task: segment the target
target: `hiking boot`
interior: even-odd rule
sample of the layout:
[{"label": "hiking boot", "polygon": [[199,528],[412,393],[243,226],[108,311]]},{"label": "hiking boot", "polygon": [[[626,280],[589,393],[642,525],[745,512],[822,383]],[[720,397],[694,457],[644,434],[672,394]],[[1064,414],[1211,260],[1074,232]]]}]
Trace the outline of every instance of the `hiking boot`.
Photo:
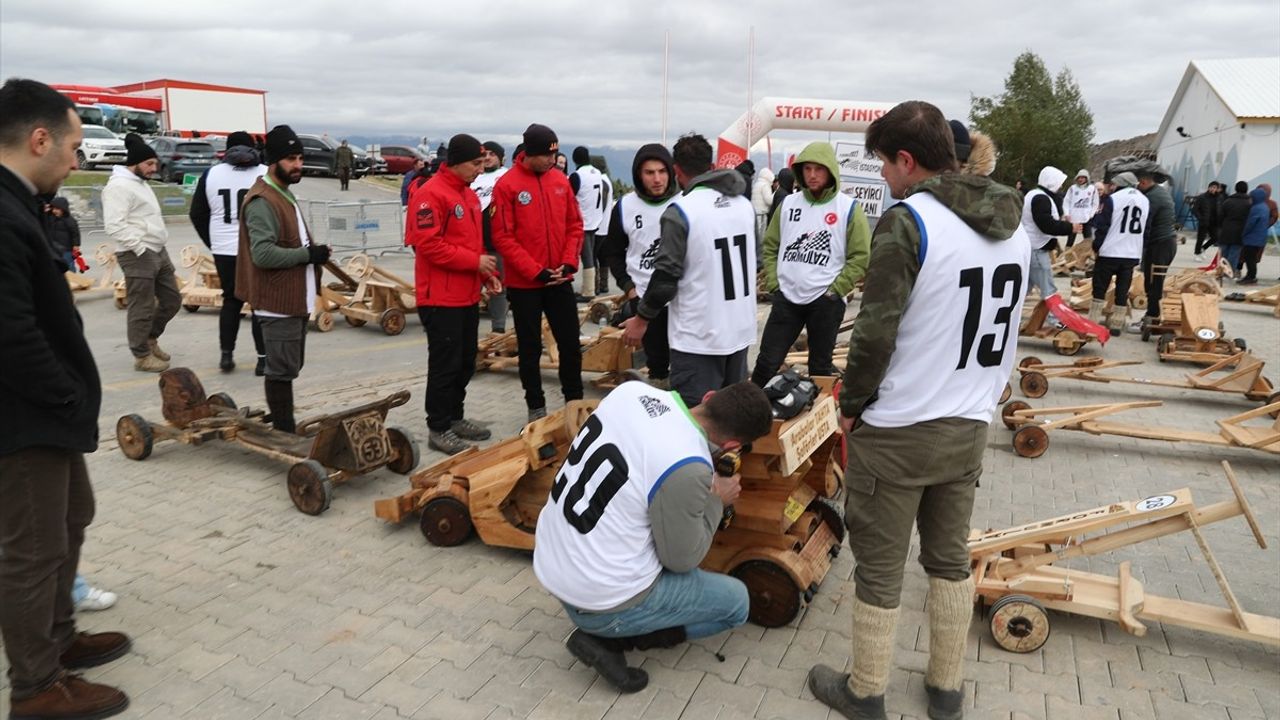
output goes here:
[{"label": "hiking boot", "polygon": [[147,356],[135,358],[134,366],[136,371],[151,372],[159,373],[169,369],[169,363],[153,355],[147,355]]},{"label": "hiking boot", "polygon": [[265,376],[266,362],[266,357],[262,355],[258,356],[255,368],[254,375],[260,377]]},{"label": "hiking boot", "polygon": [[151,355],[163,361],[167,362],[171,360],[171,356],[160,348],[158,344],[158,339],[154,338],[148,339],[148,345]]},{"label": "hiking boot", "polygon": [[468,420],[462,419],[451,424],[450,430],[457,436],[465,440],[483,441],[490,439],[492,435],[491,431]]},{"label": "hiking boot", "polygon": [[928,717],[932,720],[962,720],[963,714],[964,693],[963,689],[947,691],[936,688],[926,683],[925,688],[928,699]]},{"label": "hiking boot", "polygon": [[233,357],[233,353],[230,351],[222,351],[221,354],[219,366],[220,370],[227,372],[233,371],[235,368],[235,363]]},{"label": "hiking boot", "polygon": [[30,698],[12,700],[9,720],[52,720],[56,718],[78,718],[88,720],[98,720],[116,715],[124,711],[129,705],[128,697],[115,687],[87,682],[77,675],[66,673],[46,689]]},{"label": "hiking boot", "polygon": [[623,652],[610,648],[605,641],[576,628],[566,641],[567,648],[576,658],[598,672],[601,677],[622,693],[634,693],[644,689],[648,682],[648,675],[643,669],[628,667]]},{"label": "hiking boot", "polygon": [[534,408],[529,408],[527,416],[527,422],[533,422],[547,416],[547,412],[545,406],[544,407]]},{"label": "hiking boot", "polygon": [[883,695],[864,698],[857,698],[849,688],[850,674],[841,673],[830,667],[820,664],[813,667],[808,674],[808,685],[815,698],[850,720],[887,720]]},{"label": "hiking boot", "polygon": [[106,632],[98,633],[78,632],[60,658],[62,666],[68,669],[88,668],[108,663],[126,654],[131,649],[131,640],[127,635],[117,632]]},{"label": "hiking boot", "polygon": [[98,588],[90,587],[86,595],[80,600],[76,602],[74,608],[76,612],[89,611],[99,611],[108,609],[114,605],[118,598],[115,593]]},{"label": "hiking boot", "polygon": [[432,448],[440,451],[448,455],[455,455],[465,451],[473,447],[471,444],[465,441],[451,429],[440,432],[429,430],[428,441],[428,445]]}]

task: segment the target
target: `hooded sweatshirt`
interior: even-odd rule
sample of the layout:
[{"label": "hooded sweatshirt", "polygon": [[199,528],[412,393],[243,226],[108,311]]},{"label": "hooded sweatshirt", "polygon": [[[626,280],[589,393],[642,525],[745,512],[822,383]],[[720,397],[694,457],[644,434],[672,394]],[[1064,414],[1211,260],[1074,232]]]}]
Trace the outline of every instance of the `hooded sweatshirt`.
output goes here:
[{"label": "hooded sweatshirt", "polygon": [[1064,197],[1063,204],[1066,216],[1073,223],[1086,223],[1095,215],[1099,208],[1099,199],[1097,191],[1090,181],[1090,176],[1087,169],[1082,169],[1076,176],[1077,181],[1081,176],[1087,180],[1084,186],[1074,182],[1067,188]]},{"label": "hooded sweatshirt", "polygon": [[[608,232],[598,263],[608,267],[620,289],[625,293],[634,288],[639,296],[643,296],[654,268],[661,243],[661,217],[679,191],[671,156],[664,146],[655,143],[642,146],[633,160],[632,175],[634,191],[623,196],[614,206],[607,224]],[[668,181],[666,190],[661,196],[651,196],[645,189],[640,172],[641,166],[648,160],[659,160],[667,169]]]},{"label": "hooded sweatshirt", "polygon": [[1150,206],[1149,215],[1146,227],[1147,233],[1146,246],[1164,243],[1173,243],[1175,236],[1174,226],[1175,222],[1175,211],[1174,202],[1169,191],[1165,186],[1158,184],[1153,184],[1142,193],[1147,197]]},{"label": "hooded sweatshirt", "polygon": [[149,183],[124,166],[116,165],[112,169],[109,179],[101,194],[105,232],[116,242],[116,252],[133,252],[140,257],[147,250],[163,252],[168,236],[159,202]]},{"label": "hooded sweatshirt", "polygon": [[1267,239],[1267,230],[1270,225],[1266,191],[1262,186],[1258,186],[1249,193],[1251,204],[1242,233],[1242,244],[1247,247],[1264,247]]},{"label": "hooded sweatshirt", "polygon": [[[781,205],[782,211],[774,214],[764,234],[762,255],[767,289],[771,293],[780,291],[791,303],[806,304],[827,293],[841,299],[853,291],[855,283],[865,274],[870,251],[870,228],[861,204],[839,193],[839,168],[832,145],[825,142],[814,142],[805,147],[790,166],[794,176],[800,179],[802,192],[787,197]],[[829,258],[826,263],[792,262],[789,258],[807,259],[812,253],[782,253],[782,261],[787,265],[783,279],[779,277],[780,246],[785,235],[788,246],[797,243],[812,245],[826,228],[845,229],[839,242],[830,243],[833,250],[843,250],[841,267],[831,276],[837,258]],[[802,165],[812,162],[825,167],[831,175],[828,184],[816,194],[804,185]],[[813,280],[829,278],[815,296]]]},{"label": "hooded sweatshirt", "polygon": [[[881,386],[896,359],[896,350],[935,358],[939,352],[936,338],[921,347],[922,338],[899,338],[905,318],[916,307],[921,314],[936,311],[910,302],[922,270],[929,262],[929,247],[942,241],[932,236],[925,242],[913,211],[904,201],[888,209],[877,224],[871,244],[871,255],[859,313],[852,331],[844,382],[839,398],[844,417],[858,417],[882,392]],[[980,176],[945,173],[927,179],[907,189],[906,196],[927,192],[972,230],[993,243],[1027,243],[1026,234],[1020,229],[1021,201],[1019,192]],[[1012,325],[1004,341],[995,338],[994,346],[1003,348],[1003,360],[1011,360],[1016,340],[1020,298],[1015,298]],[[1027,246],[1009,246],[1022,253],[1020,290],[1025,293]],[[940,368],[955,368],[955,358],[949,354],[937,361]],[[987,302],[1001,301],[996,288],[986,288]],[[982,338],[974,338],[975,353],[985,345]],[[990,400],[993,408],[998,391]]]},{"label": "hooded sweatshirt", "polygon": [[773,192],[772,184],[774,180],[774,174],[770,169],[764,168],[757,174],[755,182],[752,188],[752,193],[751,197],[754,210],[757,216],[764,215],[768,212],[772,204]]},{"label": "hooded sweatshirt", "polygon": [[1031,242],[1033,250],[1049,250],[1055,241],[1055,236],[1063,236],[1072,232],[1072,223],[1061,219],[1062,210],[1057,192],[1067,178],[1066,174],[1052,166],[1045,166],[1038,177],[1038,186],[1026,194],[1022,214],[1022,225],[1026,230]]},{"label": "hooded sweatshirt", "polygon": [[1222,221],[1219,229],[1218,246],[1224,246],[1241,244],[1244,227],[1250,213],[1252,201],[1248,193],[1242,192],[1236,192],[1224,199],[1222,203],[1221,212]]}]

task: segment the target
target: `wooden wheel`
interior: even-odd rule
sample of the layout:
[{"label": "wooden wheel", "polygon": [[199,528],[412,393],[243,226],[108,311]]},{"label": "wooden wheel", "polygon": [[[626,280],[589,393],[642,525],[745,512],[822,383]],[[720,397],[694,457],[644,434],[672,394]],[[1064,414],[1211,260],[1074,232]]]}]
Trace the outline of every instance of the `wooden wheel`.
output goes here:
[{"label": "wooden wheel", "polygon": [[126,309],[127,305],[127,298],[123,297],[117,296],[114,301],[116,308],[121,310]]},{"label": "wooden wheel", "polygon": [[1036,425],[1025,425],[1016,431],[1013,438],[1013,447],[1019,456],[1029,458],[1037,458],[1044,454],[1049,444],[1048,433],[1042,428]]},{"label": "wooden wheel", "polygon": [[212,395],[207,398],[208,405],[212,408],[217,409],[224,409],[232,411],[237,411],[238,407],[232,397],[228,393],[220,392]]},{"label": "wooden wheel", "polygon": [[347,324],[352,327],[357,328],[364,326],[367,322],[365,319],[359,318],[349,314],[343,314],[344,318]]},{"label": "wooden wheel", "polygon": [[1069,329],[1064,329],[1057,333],[1053,339],[1055,350],[1058,354],[1068,356],[1075,355],[1085,343],[1081,336]]},{"label": "wooden wheel", "polygon": [[320,332],[330,332],[334,327],[334,321],[332,313],[326,311],[318,314],[315,320],[315,327]]},{"label": "wooden wheel", "polygon": [[451,547],[460,544],[470,536],[473,527],[468,508],[462,501],[450,494],[430,499],[423,508],[420,523],[420,530],[429,542],[439,547]]},{"label": "wooden wheel", "polygon": [[420,458],[420,452],[417,444],[406,429],[396,426],[387,426],[386,430],[391,447],[394,459],[387,463],[387,467],[398,474],[407,475],[418,465]]},{"label": "wooden wheel", "polygon": [[1148,306],[1148,301],[1146,295],[1140,295],[1130,299],[1129,306],[1135,309],[1140,309],[1145,310]]},{"label": "wooden wheel", "polygon": [[1161,335],[1157,341],[1157,351],[1161,362],[1167,361],[1165,355],[1171,351],[1173,347],[1175,337],[1172,333],[1166,332]]},{"label": "wooden wheel", "polygon": [[1016,430],[1021,424],[1013,414],[1020,410],[1030,409],[1031,406],[1027,403],[1022,401],[1012,401],[1003,406],[1001,412],[1002,420],[1008,430]]},{"label": "wooden wheel", "polygon": [[750,560],[735,567],[730,574],[744,583],[747,587],[750,599],[749,620],[764,627],[781,627],[794,619],[801,609],[802,598],[801,591],[788,573],[776,563],[766,560]]},{"label": "wooden wheel", "polygon": [[1043,364],[1043,361],[1037,357],[1033,356],[1027,356],[1020,361],[1018,365],[1019,369],[1025,369],[1034,366]]},{"label": "wooden wheel", "polygon": [[604,301],[598,301],[592,303],[589,307],[587,315],[587,320],[592,323],[598,325],[603,325],[607,324],[612,314],[612,304]]},{"label": "wooden wheel", "polygon": [[183,309],[190,313],[196,313],[200,308],[200,306],[195,304],[182,304]]},{"label": "wooden wheel", "polygon": [[154,442],[153,432],[150,423],[137,414],[129,414],[119,418],[117,424],[116,435],[119,446],[123,454],[127,457],[134,460],[144,460],[151,454]]},{"label": "wooden wheel", "polygon": [[189,268],[194,266],[199,263],[202,254],[197,245],[192,244],[183,247],[180,253],[180,260],[182,267]]},{"label": "wooden wheel", "polygon": [[1049,385],[1047,376],[1043,373],[1038,371],[1028,371],[1023,374],[1019,384],[1020,389],[1025,396],[1031,398],[1039,398],[1044,396],[1047,392]]},{"label": "wooden wheel", "polygon": [[316,460],[309,459],[294,464],[288,472],[287,479],[288,490],[292,501],[299,511],[312,516],[319,515],[329,508],[332,499],[333,487],[325,467]]},{"label": "wooden wheel", "polygon": [[1029,596],[1016,594],[1006,596],[997,601],[990,609],[990,629],[993,640],[1002,648],[1008,651],[1018,653],[1029,653],[1040,649],[1048,639],[1050,632],[1050,624],[1046,610],[1038,601]]},{"label": "wooden wheel", "polygon": [[1003,389],[1001,396],[998,403],[1002,405],[1010,399],[1012,392],[1012,387],[1010,383],[1006,382]]},{"label": "wooden wheel", "polygon": [[400,308],[389,308],[382,313],[379,319],[379,324],[386,335],[391,336],[399,335],[404,329],[406,325],[406,319],[405,314]]}]

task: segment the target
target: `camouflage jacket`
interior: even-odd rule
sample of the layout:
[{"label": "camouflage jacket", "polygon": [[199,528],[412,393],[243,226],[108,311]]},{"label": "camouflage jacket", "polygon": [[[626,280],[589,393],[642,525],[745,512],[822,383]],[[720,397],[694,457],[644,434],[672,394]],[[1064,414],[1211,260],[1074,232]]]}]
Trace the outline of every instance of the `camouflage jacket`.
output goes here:
[{"label": "camouflage jacket", "polygon": [[[842,416],[858,417],[867,405],[874,401],[895,350],[899,327],[920,270],[919,251],[920,233],[911,212],[901,204],[887,210],[876,225],[871,242],[871,251],[860,309],[852,331],[846,369],[839,399]],[[924,180],[907,189],[907,196],[927,191],[980,235],[999,240],[1010,238],[1020,225],[1022,204],[1018,192],[984,177],[968,174],[944,173]]]}]

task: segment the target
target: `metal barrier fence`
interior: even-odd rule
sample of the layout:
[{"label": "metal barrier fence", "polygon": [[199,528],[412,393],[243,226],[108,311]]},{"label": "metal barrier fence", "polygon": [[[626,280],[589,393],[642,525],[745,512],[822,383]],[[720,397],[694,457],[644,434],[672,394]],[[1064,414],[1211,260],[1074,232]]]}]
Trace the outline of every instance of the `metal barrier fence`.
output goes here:
[{"label": "metal barrier fence", "polygon": [[355,251],[379,255],[399,251],[405,251],[403,226],[404,209],[397,201],[363,201],[357,202],[300,200],[310,229],[320,242],[330,245],[335,252],[351,252]]},{"label": "metal barrier fence", "polygon": [[[83,230],[101,230],[104,226],[101,196],[103,186],[63,186],[57,194],[67,198],[71,213]],[[168,217],[174,216],[187,217],[190,208],[191,198],[190,192],[195,186],[186,187],[177,185],[153,183],[150,186],[157,196],[163,216]]]}]

